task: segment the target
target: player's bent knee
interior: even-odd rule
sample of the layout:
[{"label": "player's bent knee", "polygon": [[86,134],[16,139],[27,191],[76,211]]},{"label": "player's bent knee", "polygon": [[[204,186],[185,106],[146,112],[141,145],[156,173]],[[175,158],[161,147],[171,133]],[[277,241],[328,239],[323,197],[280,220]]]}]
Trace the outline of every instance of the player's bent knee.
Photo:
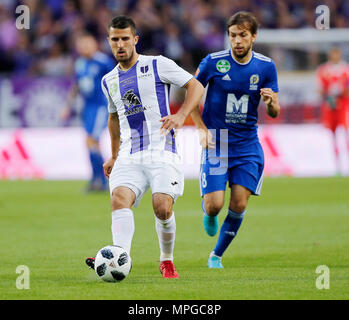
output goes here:
[{"label": "player's bent knee", "polygon": [[154,193],[156,194],[153,194],[153,207],[155,215],[161,220],[166,220],[170,218],[172,214],[173,199],[170,195],[158,193]]},{"label": "player's bent knee", "polygon": [[238,201],[231,202],[229,208],[235,212],[240,213],[244,212],[246,208],[247,204],[247,202],[242,200]]},{"label": "player's bent knee", "polygon": [[166,201],[162,202],[155,202],[154,205],[154,212],[158,219],[159,218],[161,220],[166,220],[170,218],[172,214],[172,204]]},{"label": "player's bent knee", "polygon": [[133,204],[135,199],[132,197],[126,195],[121,192],[118,192],[114,190],[111,197],[111,206],[113,211],[125,208],[131,208]]},{"label": "player's bent knee", "polygon": [[172,214],[172,207],[165,204],[162,204],[154,207],[154,212],[158,219],[159,218],[161,220],[166,220],[170,218]]},{"label": "player's bent knee", "polygon": [[218,214],[223,207],[223,204],[214,202],[204,202],[205,209],[207,214],[211,216],[214,216]]},{"label": "player's bent knee", "polygon": [[111,204],[112,210],[117,210],[127,207],[126,205],[126,201],[125,201],[121,198],[117,196],[112,196],[111,200]]}]

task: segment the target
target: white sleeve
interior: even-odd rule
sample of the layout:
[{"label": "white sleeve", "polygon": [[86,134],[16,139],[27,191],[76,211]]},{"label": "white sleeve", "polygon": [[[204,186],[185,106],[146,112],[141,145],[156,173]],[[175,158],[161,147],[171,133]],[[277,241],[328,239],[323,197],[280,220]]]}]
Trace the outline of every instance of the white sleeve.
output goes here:
[{"label": "white sleeve", "polygon": [[107,86],[106,82],[104,82],[104,77],[101,82],[101,84],[102,90],[107,99],[108,103],[108,111],[109,113],[113,113],[117,112],[116,106],[115,105],[113,101],[110,96]]},{"label": "white sleeve", "polygon": [[157,59],[157,69],[159,76],[160,80],[165,83],[174,84],[180,87],[182,87],[186,85],[193,77],[190,73],[186,71],[175,63],[174,61],[163,56],[159,56]]}]

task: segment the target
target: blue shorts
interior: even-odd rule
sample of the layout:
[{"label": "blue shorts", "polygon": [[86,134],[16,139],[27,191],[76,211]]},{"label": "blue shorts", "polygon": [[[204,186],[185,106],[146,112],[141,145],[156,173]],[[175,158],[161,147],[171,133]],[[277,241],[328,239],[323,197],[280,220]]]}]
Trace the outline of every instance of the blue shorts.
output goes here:
[{"label": "blue shorts", "polygon": [[233,184],[241,185],[250,190],[253,195],[260,195],[263,179],[264,157],[263,151],[259,143],[258,143],[252,152],[245,156],[231,158],[221,157],[216,157],[216,149],[208,150],[203,148],[202,155],[202,160],[200,172],[200,186],[201,196],[212,192],[226,189],[227,182],[229,183],[229,187]]},{"label": "blue shorts", "polygon": [[92,106],[86,106],[83,110],[82,115],[83,126],[88,135],[95,139],[95,140],[99,140],[102,133],[107,126],[108,122],[108,117],[109,115],[108,110],[106,106],[98,106],[100,107]]}]

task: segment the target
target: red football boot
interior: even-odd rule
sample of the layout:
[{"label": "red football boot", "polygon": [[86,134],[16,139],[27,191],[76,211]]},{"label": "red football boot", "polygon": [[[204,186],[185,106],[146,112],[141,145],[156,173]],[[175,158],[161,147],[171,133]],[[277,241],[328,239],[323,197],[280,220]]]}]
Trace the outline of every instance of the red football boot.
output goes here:
[{"label": "red football boot", "polygon": [[172,261],[168,260],[164,261],[163,260],[160,264],[160,272],[162,273],[162,277],[165,278],[179,278],[179,276],[175,267]]},{"label": "red football boot", "polygon": [[94,269],[95,262],[95,258],[87,258],[85,261],[88,267],[91,267],[89,268]]}]

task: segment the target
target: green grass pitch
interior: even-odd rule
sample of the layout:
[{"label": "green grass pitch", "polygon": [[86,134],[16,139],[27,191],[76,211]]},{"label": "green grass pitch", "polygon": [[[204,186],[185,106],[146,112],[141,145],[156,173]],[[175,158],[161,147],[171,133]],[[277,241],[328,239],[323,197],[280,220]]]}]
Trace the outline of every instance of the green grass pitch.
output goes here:
[{"label": "green grass pitch", "polygon": [[[83,194],[84,182],[79,181],[0,181],[0,299],[85,299],[178,300],[199,299],[218,300],[253,299],[349,299],[349,178],[265,178],[261,197],[250,198],[246,216],[239,232],[223,257],[224,270],[209,270],[206,265],[208,256],[218,237],[209,238],[203,230],[198,181],[186,181],[185,192],[175,205],[177,228],[175,252],[175,263],[181,279],[162,279],[158,267],[159,251],[151,203],[151,194],[147,192],[139,208],[134,210],[136,228],[131,252],[133,267],[129,277],[121,283],[105,283],[98,279],[95,273],[86,266],[84,261],[87,256],[94,256],[99,248],[112,243],[111,228],[111,213],[108,194]],[[30,271],[30,290],[20,290],[16,288],[16,268],[20,265],[28,266]],[[316,288],[316,280],[319,275],[315,272],[318,265],[327,265],[330,270],[330,288],[321,290]],[[219,217],[221,223],[224,219],[227,208],[227,202]]]}]

